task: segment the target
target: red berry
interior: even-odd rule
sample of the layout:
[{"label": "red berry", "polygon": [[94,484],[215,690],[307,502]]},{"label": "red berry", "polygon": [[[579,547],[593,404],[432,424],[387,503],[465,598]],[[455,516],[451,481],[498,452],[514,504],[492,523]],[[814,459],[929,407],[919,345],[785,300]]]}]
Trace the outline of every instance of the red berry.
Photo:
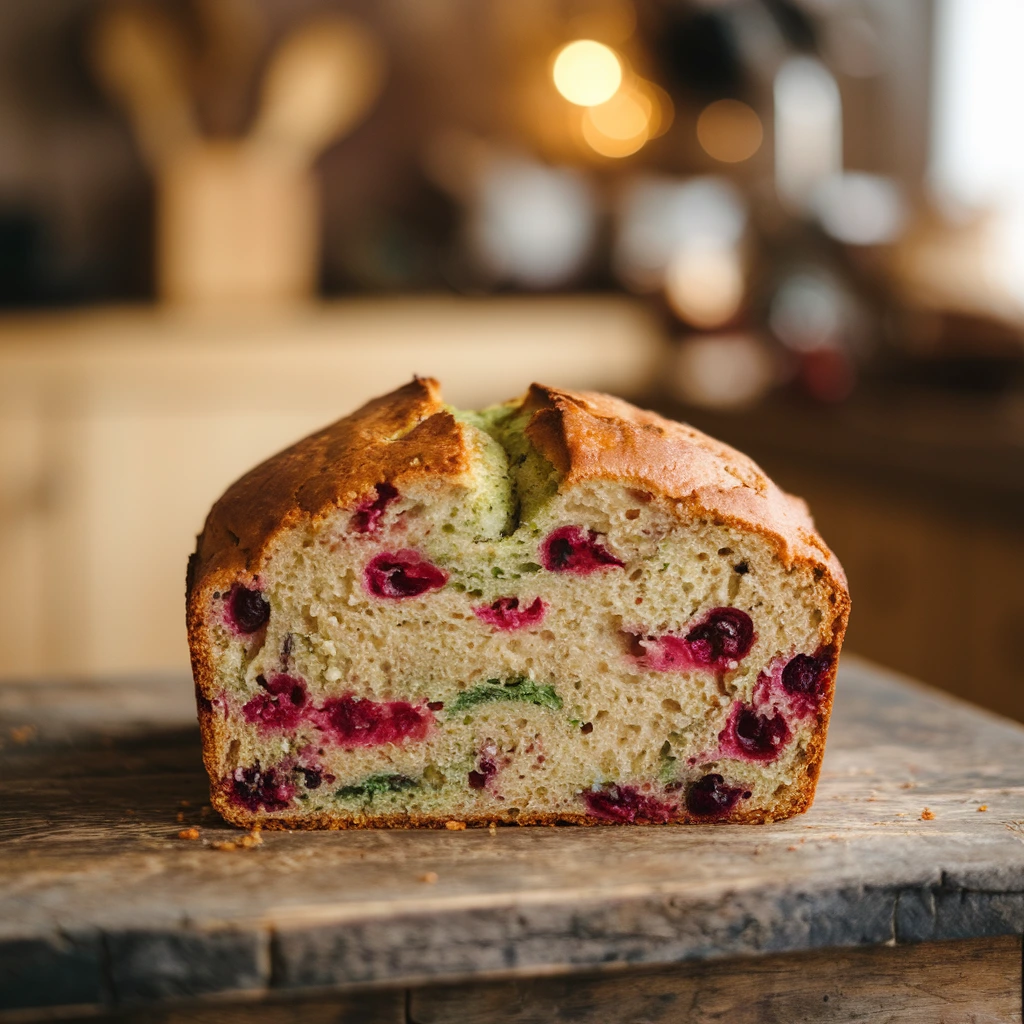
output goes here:
[{"label": "red berry", "polygon": [[373,533],[379,528],[381,520],[388,505],[399,497],[398,492],[390,483],[383,482],[376,485],[373,496],[358,505],[352,517],[351,524],[353,529],[361,533]]},{"label": "red berry", "polygon": [[447,583],[448,574],[428,561],[416,551],[404,550],[395,553],[383,552],[369,562],[364,572],[364,585],[369,593],[379,598],[398,599],[417,597],[430,591],[442,588]]},{"label": "red berry", "polygon": [[729,723],[720,738],[733,753],[744,755],[751,760],[766,761],[775,760],[792,735],[782,714],[765,715],[750,706],[738,705],[730,717]]},{"label": "red berry", "polygon": [[254,634],[268,622],[270,611],[270,605],[259,591],[235,583],[228,594],[227,606],[229,621],[240,634]]},{"label": "red berry", "polygon": [[403,742],[410,739],[419,740],[425,738],[434,719],[430,711],[403,701],[379,702],[358,699],[350,694],[339,698],[327,700],[317,714],[321,728],[343,747],[364,747]]},{"label": "red berry", "polygon": [[546,604],[538,597],[527,608],[521,608],[519,597],[502,597],[490,604],[473,608],[474,614],[482,621],[498,630],[509,631],[539,624],[545,616]]},{"label": "red berry", "polygon": [[718,662],[738,661],[748,653],[755,639],[753,623],[749,615],[737,608],[722,607],[710,610],[702,621],[686,635],[692,657],[700,664],[712,665]]},{"label": "red berry", "polygon": [[740,788],[726,784],[722,775],[714,773],[705,775],[690,786],[686,796],[686,808],[694,817],[713,818],[724,816],[734,807],[740,798],[742,792]]},{"label": "red berry", "polygon": [[611,784],[599,790],[588,790],[583,793],[583,799],[591,816],[604,820],[619,822],[633,822],[638,819],[661,823],[668,821],[676,809],[673,804],[639,792],[634,786]]},{"label": "red berry", "polygon": [[262,731],[294,729],[306,713],[307,695],[305,682],[301,679],[287,675],[273,675],[268,682],[262,675],[256,678],[263,691],[248,701],[242,708],[243,714],[249,723],[258,725]]},{"label": "red berry", "polygon": [[576,526],[566,526],[557,529],[550,534],[541,545],[541,562],[545,569],[555,572],[569,572],[584,576],[610,567],[623,567],[624,563],[609,552],[598,540],[598,534],[594,531],[586,531]]},{"label": "red berry", "polygon": [[295,786],[289,782],[273,767],[263,770],[258,760],[250,768],[237,767],[227,781],[228,796],[231,802],[244,807],[254,813],[262,808],[268,811],[277,811],[285,809],[290,803],[295,793]]}]

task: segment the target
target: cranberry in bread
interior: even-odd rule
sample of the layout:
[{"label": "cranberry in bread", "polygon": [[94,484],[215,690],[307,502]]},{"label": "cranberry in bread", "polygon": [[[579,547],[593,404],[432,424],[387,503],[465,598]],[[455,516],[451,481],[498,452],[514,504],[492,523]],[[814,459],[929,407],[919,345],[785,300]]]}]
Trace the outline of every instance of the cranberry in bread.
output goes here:
[{"label": "cranberry in bread", "polygon": [[476,413],[446,407],[436,381],[418,378],[266,461],[232,485],[211,511],[187,572],[187,620],[205,758],[215,808],[234,824],[266,827],[443,826],[447,823],[570,823],[765,822],[790,816],[810,806],[819,772],[849,601],[843,570],[815,530],[804,503],[780,491],[750,459],[694,430],[610,397],[535,385],[520,399]]}]

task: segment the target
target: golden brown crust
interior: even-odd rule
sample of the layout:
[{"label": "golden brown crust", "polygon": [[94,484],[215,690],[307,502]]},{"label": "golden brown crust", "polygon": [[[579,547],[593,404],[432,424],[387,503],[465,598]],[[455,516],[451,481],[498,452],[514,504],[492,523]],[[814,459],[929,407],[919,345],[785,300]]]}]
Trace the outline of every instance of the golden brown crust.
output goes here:
[{"label": "golden brown crust", "polygon": [[254,468],[229,487],[212,508],[198,542],[194,567],[190,573],[193,589],[214,576],[231,582],[244,574],[258,572],[260,561],[270,542],[282,530],[307,517],[317,519],[336,508],[353,506],[380,482],[400,483],[413,478],[459,477],[467,471],[469,451],[460,426],[444,408],[437,380],[416,377],[411,383],[386,396],[370,401],[356,412],[303,439]]},{"label": "golden brown crust", "polygon": [[[212,591],[253,581],[274,538],[293,525],[357,505],[382,481],[400,487],[414,480],[466,477],[472,453],[463,428],[444,407],[437,380],[416,377],[411,383],[302,440],[253,469],[230,487],[211,510],[188,567],[186,586],[188,633],[203,741],[204,761],[213,781],[221,731],[211,706],[214,665],[203,627],[203,610]],[[834,612],[823,636],[836,653],[820,711],[820,724],[807,750],[807,773],[789,805],[768,812],[730,813],[722,822],[765,822],[804,812],[813,800],[833,698],[836,666],[851,604],[843,568],[817,532],[804,502],[783,492],[746,456],[698,431],[604,394],[569,391],[533,384],[522,402],[533,414],[525,431],[531,442],[562,474],[561,488],[592,480],[616,480],[682,504],[689,515],[760,534],[771,542],[784,566],[809,571],[825,583]],[[445,818],[382,816],[351,822],[333,814],[291,819],[252,814],[231,805],[214,783],[211,801],[225,819],[244,826],[260,823],[266,828],[444,827]],[[608,824],[583,815],[522,815],[515,824]],[[494,817],[463,819],[470,825],[490,824]]]},{"label": "golden brown crust", "polygon": [[603,479],[629,483],[666,497],[687,503],[692,509],[722,523],[761,533],[773,541],[785,566],[802,563],[824,568],[845,591],[846,582],[842,567],[817,532],[804,501],[780,490],[749,457],[689,426],[640,409],[612,396],[590,392],[572,392],[533,384],[527,394],[525,407],[534,411],[526,431],[531,441],[562,474],[564,487],[588,480]]}]

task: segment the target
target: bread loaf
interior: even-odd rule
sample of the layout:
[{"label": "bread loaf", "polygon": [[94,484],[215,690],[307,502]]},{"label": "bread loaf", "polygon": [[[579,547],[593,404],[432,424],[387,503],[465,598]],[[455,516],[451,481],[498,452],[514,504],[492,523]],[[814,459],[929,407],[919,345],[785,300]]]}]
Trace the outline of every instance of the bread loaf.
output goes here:
[{"label": "bread loaf", "polygon": [[520,399],[476,413],[446,407],[436,381],[418,378],[264,462],[231,486],[210,512],[187,572],[187,619],[204,753],[215,808],[234,824],[266,827],[443,826],[447,823],[571,823],[766,822],[804,811],[813,800],[850,602],[842,568],[814,529],[804,503],[780,491],[750,459],[696,431],[610,397],[535,385]]}]

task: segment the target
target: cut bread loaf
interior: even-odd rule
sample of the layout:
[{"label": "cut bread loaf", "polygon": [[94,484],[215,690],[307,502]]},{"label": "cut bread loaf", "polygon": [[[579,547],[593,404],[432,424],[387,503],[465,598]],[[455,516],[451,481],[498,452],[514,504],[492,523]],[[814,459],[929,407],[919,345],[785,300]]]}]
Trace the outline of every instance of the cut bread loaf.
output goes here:
[{"label": "cut bread loaf", "polygon": [[748,458],[694,430],[604,395],[535,386],[520,400],[473,414],[445,407],[435,380],[418,379],[276,455],[237,481],[213,507],[188,568],[187,619],[205,759],[216,809],[234,824],[270,827],[443,826],[447,823],[565,823],[764,822],[792,815],[809,807],[819,772],[849,601],[843,570],[815,530],[802,501],[784,494]]}]

